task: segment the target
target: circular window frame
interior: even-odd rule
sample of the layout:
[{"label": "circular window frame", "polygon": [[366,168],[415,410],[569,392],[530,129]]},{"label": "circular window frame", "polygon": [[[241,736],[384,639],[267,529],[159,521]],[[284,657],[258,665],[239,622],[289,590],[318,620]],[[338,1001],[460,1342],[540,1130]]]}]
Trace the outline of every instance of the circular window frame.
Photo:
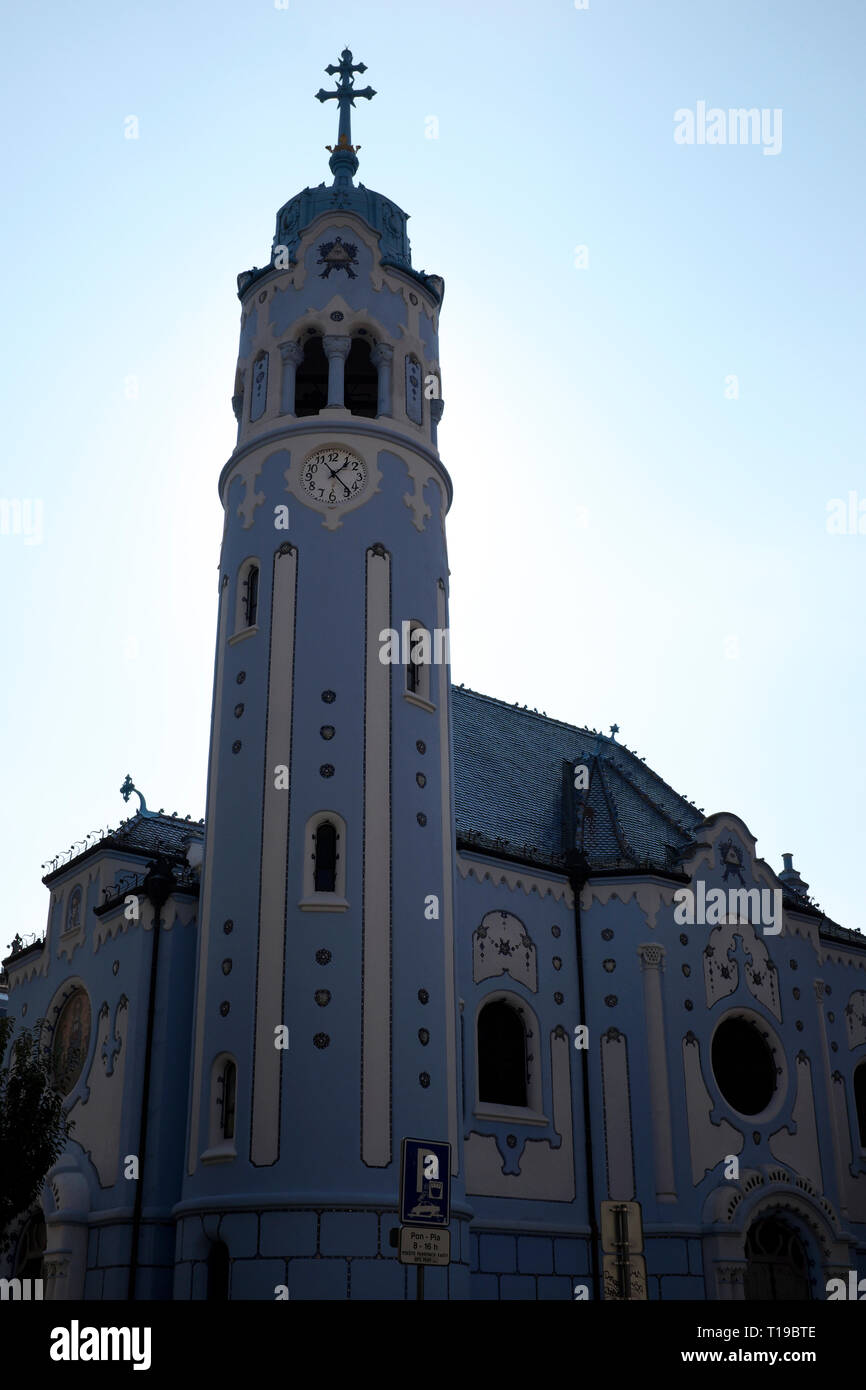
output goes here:
[{"label": "circular window frame", "polygon": [[[728,1010],[716,1020],[709,1042],[708,1056],[709,1070],[715,1092],[721,1104],[742,1122],[754,1126],[759,1126],[774,1119],[786,1101],[789,1085],[789,1072],[786,1054],[780,1037],[774,1026],[762,1015],[753,1009],[744,1006]],[[738,1018],[757,1028],[770,1050],[776,1066],[776,1084],[772,1097],[763,1110],[750,1114],[737,1109],[726,1096],[719,1083],[712,1062],[712,1054],[716,1036],[722,1025]]]},{"label": "circular window frame", "polygon": [[[52,1088],[61,1096],[65,1107],[70,1106],[80,1087],[84,1085],[92,1052],[98,1033],[98,1021],[89,991],[81,977],[73,977],[65,982],[56,992],[49,1004],[45,1014],[45,1023],[49,1025],[41,1036],[41,1044],[44,1049],[44,1056],[50,1071]],[[89,1011],[89,1034],[87,1046],[83,1053],[81,1069],[69,1090],[61,1092],[54,1073],[54,1049],[57,1026],[64,1010],[72,998],[79,991],[85,996]]]}]

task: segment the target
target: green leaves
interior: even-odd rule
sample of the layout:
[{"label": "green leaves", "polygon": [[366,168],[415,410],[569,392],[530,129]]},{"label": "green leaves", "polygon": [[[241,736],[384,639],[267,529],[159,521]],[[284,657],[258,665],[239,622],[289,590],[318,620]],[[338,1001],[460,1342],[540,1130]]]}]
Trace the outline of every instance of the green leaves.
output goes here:
[{"label": "green leaves", "polygon": [[44,1019],[38,1022],[35,1030],[23,1029],[14,1037],[15,1019],[0,1017],[0,1062],[5,1057],[5,1064],[0,1069],[0,1171],[4,1174],[0,1190],[0,1253],[6,1253],[17,1235],[17,1220],[26,1214],[37,1200],[46,1175],[64,1149],[72,1127],[65,1116],[63,1098],[54,1089],[48,1054],[41,1041]]}]

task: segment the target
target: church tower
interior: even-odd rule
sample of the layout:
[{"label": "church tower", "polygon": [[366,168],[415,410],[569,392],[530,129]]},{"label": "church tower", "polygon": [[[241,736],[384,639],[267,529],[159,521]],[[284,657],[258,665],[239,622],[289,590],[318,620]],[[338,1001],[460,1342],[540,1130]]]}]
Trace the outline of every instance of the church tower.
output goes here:
[{"label": "church tower", "polygon": [[238,276],[242,332],[233,401],[238,442],[219,479],[225,518],[222,548],[184,1195],[179,1207],[176,1297],[274,1298],[282,1285],[291,1299],[415,1297],[415,1275],[398,1261],[388,1236],[396,1225],[401,1138],[450,1141],[452,1148],[452,1264],[426,1271],[426,1298],[468,1297],[468,1212],[462,1190],[459,1029],[454,970],[454,848],[445,520],[452,488],[436,447],[442,404],[437,334],[444,281],[413,269],[403,210],[353,179],[359,166],[349,122],[354,99],[376,95],[354,81],[364,69],[347,49],[326,71],[339,80],[319,101],[337,100],[340,130],[329,159],[334,183],[305,189],[279,209],[270,265]]}]

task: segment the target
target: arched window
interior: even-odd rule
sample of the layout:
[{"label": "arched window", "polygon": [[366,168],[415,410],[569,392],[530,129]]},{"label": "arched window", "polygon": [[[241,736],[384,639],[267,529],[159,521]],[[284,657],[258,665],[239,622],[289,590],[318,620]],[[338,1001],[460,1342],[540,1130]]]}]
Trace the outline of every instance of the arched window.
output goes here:
[{"label": "arched window", "polygon": [[244,616],[248,627],[255,626],[258,606],[259,580],[259,569],[257,565],[252,565],[248,570],[244,583],[245,587],[244,594]]},{"label": "arched window", "polygon": [[224,1242],[219,1241],[212,1244],[208,1257],[207,1266],[207,1301],[228,1301],[229,1285],[230,1260],[228,1248]]},{"label": "arched window", "polygon": [[227,1053],[221,1053],[214,1059],[211,1070],[209,1108],[208,1147],[201,1156],[202,1161],[207,1163],[230,1162],[236,1157],[236,1112],[238,1081],[238,1069],[234,1057]]},{"label": "arched window", "polygon": [[302,417],[317,414],[327,405],[328,395],[328,364],[320,334],[310,334],[303,343],[304,353],[302,362],[298,365],[295,382],[295,416]]},{"label": "arched window", "polygon": [[346,408],[356,415],[372,418],[377,416],[378,390],[378,372],[371,360],[371,341],[365,337],[354,337],[345,365],[344,384],[344,401]]},{"label": "arched window", "polygon": [[235,1114],[237,1079],[237,1067],[233,1060],[227,1059],[223,1066],[222,1073],[218,1080],[218,1086],[220,1093],[217,1098],[217,1102],[220,1108],[220,1127],[222,1138],[229,1140],[234,1139],[235,1129]]},{"label": "arched window", "polygon": [[866,1060],[862,1060],[854,1072],[854,1094],[860,1144],[862,1148],[866,1149]]},{"label": "arched window", "polygon": [[298,905],[308,911],[343,911],[349,906],[346,895],[346,823],[335,811],[322,810],[310,817],[306,824],[303,881],[303,896]]},{"label": "arched window", "polygon": [[405,666],[405,693],[430,704],[430,672],[431,664],[437,655],[434,650],[434,636],[419,621],[413,620],[409,624],[407,649],[403,652]]},{"label": "arched window", "polygon": [[243,562],[238,571],[235,604],[235,613],[234,630],[230,639],[232,643],[241,635],[247,635],[256,628],[257,623],[260,588],[260,565],[257,558],[251,557]]},{"label": "arched window", "polygon": [[478,1082],[478,1100],[483,1103],[522,1107],[527,1107],[527,1060],[526,1035],[523,1022],[515,1008],[505,1000],[497,999],[485,1005],[478,1016],[477,1034]]},{"label": "arched window", "polygon": [[315,833],[315,847],[314,886],[317,893],[323,892],[332,893],[336,891],[337,853],[337,830],[331,821],[323,821],[317,827]]}]

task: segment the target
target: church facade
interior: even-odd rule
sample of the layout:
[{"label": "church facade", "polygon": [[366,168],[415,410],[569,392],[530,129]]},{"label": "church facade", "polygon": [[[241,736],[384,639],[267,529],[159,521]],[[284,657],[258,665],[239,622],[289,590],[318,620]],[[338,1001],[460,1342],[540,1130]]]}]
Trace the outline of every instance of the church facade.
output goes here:
[{"label": "church facade", "polygon": [[405,212],[359,182],[349,119],[362,68],[346,50],[330,72],[340,116],[329,184],[305,189],[279,209],[270,264],[238,276],[242,334],[233,395],[238,441],[218,480],[224,509],[206,821],[150,812],[141,797],[137,814],[49,868],[46,936],[7,957],[8,1011],[23,1026],[44,1018],[44,1042],[75,1128],[2,1274],[43,1277],[48,1299],[415,1299],[416,1271],[397,1257],[401,1141],[409,1136],[450,1145],[450,1263],[424,1269],[425,1299],[826,1299],[830,1281],[866,1276],[866,938],[827,919],[790,860],[776,870],[757,855],[755,836],[736,814],[701,812],[615,739],[451,685],[446,522],[453,489],[436,444],[443,404],[438,332],[444,281],[412,267]]}]

